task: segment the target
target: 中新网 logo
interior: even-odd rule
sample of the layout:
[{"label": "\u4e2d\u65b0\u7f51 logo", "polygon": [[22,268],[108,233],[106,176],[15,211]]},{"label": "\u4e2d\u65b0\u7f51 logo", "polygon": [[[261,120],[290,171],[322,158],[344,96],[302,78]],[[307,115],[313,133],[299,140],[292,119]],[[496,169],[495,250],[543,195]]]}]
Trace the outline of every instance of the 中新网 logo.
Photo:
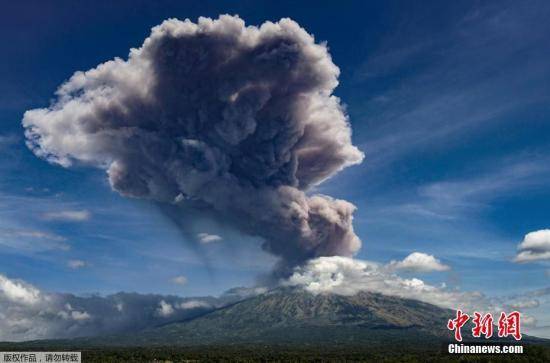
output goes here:
[{"label": "\u4e2d\u65b0\u7f51 logo", "polygon": [[[495,327],[493,317],[491,313],[482,314],[478,312],[474,312],[472,320],[469,314],[464,313],[460,310],[456,310],[456,318],[448,320],[447,328],[454,332],[455,341],[462,341],[462,334],[461,329],[470,319],[474,326],[472,329],[472,337],[479,337],[483,336],[487,339],[493,336]],[[521,340],[521,325],[520,321],[521,315],[518,311],[514,311],[508,314],[501,312],[497,324],[497,333],[498,337],[506,337],[510,336],[517,340]]]}]

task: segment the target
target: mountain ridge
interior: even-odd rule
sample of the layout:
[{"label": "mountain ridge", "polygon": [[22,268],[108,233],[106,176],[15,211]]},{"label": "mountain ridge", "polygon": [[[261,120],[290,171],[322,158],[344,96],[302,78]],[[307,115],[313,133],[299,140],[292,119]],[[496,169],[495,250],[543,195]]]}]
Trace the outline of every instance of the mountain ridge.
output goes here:
[{"label": "mountain ridge", "polygon": [[[283,287],[243,299],[190,318],[142,330],[134,333],[59,340],[24,342],[25,346],[51,345],[81,347],[146,347],[165,346],[182,347],[205,346],[285,346],[308,347],[318,346],[329,347],[357,346],[371,348],[387,348],[397,344],[401,347],[424,347],[439,348],[444,342],[454,342],[452,332],[447,329],[447,321],[454,316],[454,311],[416,300],[396,297],[370,292],[360,292],[351,296],[332,294],[313,294],[302,289],[293,287]],[[548,340],[525,336],[521,343],[548,343]],[[464,341],[477,341],[471,337],[470,324],[463,327]],[[495,337],[491,341],[516,342],[512,339],[500,339]]]},{"label": "mountain ridge", "polygon": [[172,345],[183,346],[204,345],[263,344],[304,345],[327,344],[360,344],[381,345],[386,344],[387,340],[398,341],[407,336],[413,335],[425,341],[438,342],[451,337],[446,327],[447,319],[452,316],[452,311],[440,308],[417,300],[398,298],[370,292],[361,292],[352,296],[347,296],[332,294],[312,294],[302,289],[286,287],[272,290],[256,296],[250,297],[192,318],[144,330],[139,333],[106,338],[80,338],[76,340],[83,344],[136,346],[147,345]]}]

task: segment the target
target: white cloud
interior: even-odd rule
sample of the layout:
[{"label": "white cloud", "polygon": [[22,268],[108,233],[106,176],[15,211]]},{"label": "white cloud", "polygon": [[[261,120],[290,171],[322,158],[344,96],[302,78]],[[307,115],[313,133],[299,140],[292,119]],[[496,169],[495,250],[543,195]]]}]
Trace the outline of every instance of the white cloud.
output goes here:
[{"label": "white cloud", "polygon": [[2,245],[19,250],[38,251],[56,249],[66,251],[70,249],[70,245],[66,243],[65,244],[66,238],[53,233],[43,231],[28,229],[4,229],[0,228],[0,245]]},{"label": "white cloud", "polygon": [[89,264],[85,261],[77,259],[73,260],[69,260],[67,263],[67,266],[72,269],[77,269],[85,267],[89,266],[87,265]]},{"label": "white cloud", "polygon": [[207,244],[213,242],[217,242],[222,240],[222,237],[218,235],[205,233],[200,233],[196,235],[201,244]]},{"label": "white cloud", "polygon": [[49,212],[42,214],[43,219],[47,220],[56,221],[64,221],[79,222],[89,220],[91,217],[91,213],[87,210],[63,210],[65,211]]},{"label": "white cloud", "polygon": [[344,295],[353,295],[361,291],[370,291],[398,297],[415,299],[448,308],[460,308],[466,310],[470,310],[476,307],[480,301],[486,300],[481,292],[460,292],[430,285],[417,278],[405,279],[394,274],[387,267],[373,262],[337,256],[331,257],[322,257],[311,260],[304,266],[297,268],[292,276],[282,284],[293,286],[300,286],[313,293],[332,293]]},{"label": "white cloud", "polygon": [[209,297],[188,299],[175,296],[168,296],[149,294],[144,295],[135,293],[119,293],[107,296],[93,295],[81,297],[65,293],[51,293],[45,292],[23,281],[10,279],[0,274],[0,341],[15,341],[41,339],[64,338],[134,332],[145,328],[157,326],[162,323],[178,321],[196,316],[206,309],[212,309],[241,299],[237,297],[225,295],[219,299]]},{"label": "white cloud", "polygon": [[[15,341],[37,339],[68,338],[98,335],[127,333],[169,322],[179,321],[193,317],[207,309],[224,306],[254,295],[265,293],[266,288],[233,288],[218,298],[184,298],[149,294],[121,293],[105,296],[96,295],[81,297],[64,293],[46,293],[27,283],[0,275],[0,341]],[[550,288],[533,291],[508,298],[489,299],[479,292],[450,291],[443,286],[434,286],[417,279],[403,279],[389,272],[384,266],[372,262],[340,257],[322,257],[297,270],[285,285],[300,286],[313,293],[333,293],[351,295],[361,291],[369,291],[425,301],[444,307],[460,306],[464,310],[476,309],[482,311],[509,310],[512,306],[536,309],[533,299],[540,300],[540,308],[544,307],[550,292]],[[522,314],[523,323],[535,324],[534,318]]]},{"label": "white cloud", "polygon": [[158,315],[164,317],[168,317],[173,314],[174,314],[174,310],[175,311],[172,305],[163,300],[161,300],[158,307],[157,312]]},{"label": "white cloud", "polygon": [[75,320],[79,321],[91,319],[91,317],[87,312],[83,311],[84,312],[76,311],[72,311],[71,314],[72,318]]},{"label": "white cloud", "polygon": [[179,308],[183,309],[187,309],[206,308],[211,307],[211,304],[208,303],[204,301],[198,300],[188,300],[190,301],[181,302],[183,303],[179,304]]},{"label": "white cloud", "polygon": [[519,251],[514,261],[519,263],[546,260],[550,260],[550,228],[529,233],[525,236],[522,242],[518,246]]},{"label": "white cloud", "polygon": [[4,298],[9,300],[18,304],[35,304],[40,301],[41,297],[39,290],[25,283],[11,280],[4,276],[0,274],[0,299]]},{"label": "white cloud", "polygon": [[425,272],[442,271],[446,271],[450,269],[449,266],[442,263],[432,255],[427,254],[419,252],[414,252],[409,255],[402,261],[391,261],[388,266],[390,269],[410,271],[413,272]]},{"label": "white cloud", "polygon": [[66,238],[58,235],[47,232],[34,230],[5,230],[1,232],[1,236],[10,237],[26,237],[40,239],[45,239],[55,241],[66,241]]},{"label": "white cloud", "polygon": [[88,312],[75,310],[70,303],[66,303],[65,306],[65,310],[63,310],[59,311],[58,315],[64,319],[67,320],[81,321],[85,321],[91,319],[91,315]]},{"label": "white cloud", "polygon": [[188,300],[178,303],[169,303],[164,300],[160,301],[156,310],[156,314],[161,317],[166,318],[171,316],[182,310],[189,310],[202,308],[204,309],[209,308],[213,308],[214,306],[213,304],[203,300],[194,299],[192,300]]},{"label": "white cloud", "polygon": [[[413,299],[423,301],[443,308],[458,309],[471,313],[475,311],[488,312],[498,315],[502,311],[509,311],[516,308],[527,309],[533,309],[539,306],[539,299],[546,297],[550,294],[550,288],[532,291],[513,296],[489,297],[478,291],[463,291],[447,288],[444,283],[439,286],[429,284],[417,278],[403,278],[395,274],[388,266],[368,261],[344,257],[335,256],[331,257],[322,257],[311,260],[304,266],[296,268],[290,278],[281,282],[283,285],[301,287],[314,294],[326,294],[330,293],[350,296],[365,291],[403,298]],[[525,326],[535,327],[536,323],[535,318],[522,312],[522,321]]]},{"label": "white cloud", "polygon": [[[338,256],[322,257],[311,260],[304,266],[296,268],[294,272],[288,279],[281,282],[285,286],[294,286],[301,287],[314,294],[326,294],[330,293],[351,296],[363,291],[378,293],[386,295],[423,301],[443,308],[460,309],[471,312],[475,310],[480,311],[497,313],[513,305],[513,301],[519,301],[523,298],[531,296],[543,296],[548,295],[550,291],[538,291],[525,294],[521,296],[489,298],[479,291],[461,291],[447,288],[444,283],[439,286],[429,284],[417,278],[403,278],[395,274],[386,266],[374,262]],[[534,307],[533,302],[524,303],[524,307]]]},{"label": "white cloud", "polygon": [[523,314],[522,314],[521,318],[521,322],[524,326],[535,327],[536,327],[537,323],[537,319],[531,316],[530,316]]},{"label": "white cloud", "polygon": [[515,257],[514,261],[520,263],[532,262],[536,261],[545,260],[550,260],[550,251],[544,252],[535,252],[527,250],[528,251],[522,251]]},{"label": "white cloud", "polygon": [[508,306],[515,310],[519,310],[537,308],[540,304],[538,300],[537,299],[534,299],[530,300],[523,300],[509,303]]},{"label": "white cloud", "polygon": [[183,285],[187,284],[188,280],[185,276],[182,275],[174,277],[171,281],[175,284],[182,285]]}]

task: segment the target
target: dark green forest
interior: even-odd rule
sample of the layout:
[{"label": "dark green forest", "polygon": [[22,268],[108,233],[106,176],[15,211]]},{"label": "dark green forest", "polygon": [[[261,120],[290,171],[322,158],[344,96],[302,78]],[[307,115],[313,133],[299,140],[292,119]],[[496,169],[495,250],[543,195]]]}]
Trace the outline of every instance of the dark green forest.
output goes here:
[{"label": "dark green forest", "polygon": [[[366,350],[362,347],[322,348],[318,347],[260,346],[210,346],[183,348],[164,347],[146,348],[98,348],[82,350],[82,362],[388,362],[546,362],[550,362],[550,348],[545,346],[531,345],[525,345],[525,354],[473,355],[451,355],[446,353],[443,346],[438,350],[424,350],[420,347],[415,348],[405,345],[392,347],[387,350]],[[1,350],[21,350],[21,346],[12,346],[2,345]],[[45,346],[32,349],[54,351],[59,350],[54,346]]]}]

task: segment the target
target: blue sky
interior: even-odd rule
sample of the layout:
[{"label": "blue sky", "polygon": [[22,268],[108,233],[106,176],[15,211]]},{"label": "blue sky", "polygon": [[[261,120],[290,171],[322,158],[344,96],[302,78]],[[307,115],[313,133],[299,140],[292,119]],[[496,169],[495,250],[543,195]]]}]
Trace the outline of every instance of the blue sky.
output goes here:
[{"label": "blue sky", "polygon": [[[550,228],[550,81],[550,23],[550,5],[542,1],[508,2],[425,2],[421,5],[406,1],[352,3],[318,2],[313,5],[285,2],[265,4],[249,1],[235,3],[158,1],[120,3],[27,2],[6,4],[0,18],[2,53],[0,60],[0,147],[0,273],[29,282],[45,290],[77,293],[130,291],[190,296],[220,293],[230,287],[255,284],[259,276],[270,271],[275,259],[261,250],[259,242],[206,220],[193,227],[193,231],[222,237],[196,250],[149,202],[124,198],[111,191],[103,171],[82,167],[65,169],[36,158],[25,146],[21,119],[25,110],[48,106],[57,87],[77,70],[87,70],[116,56],[126,58],[129,48],[139,46],[152,27],[171,17],[196,20],[199,16],[216,17],[222,13],[237,14],[251,25],[290,16],[320,41],[327,41],[334,63],[342,69],[336,93],[346,105],[353,131],[353,142],[367,155],[362,165],[351,167],[316,188],[317,192],[348,200],[358,206],[353,226],[364,244],[356,257],[383,263],[402,259],[414,251],[433,254],[452,269],[424,276],[426,281],[494,295],[516,294],[549,286],[549,261],[520,264],[512,262],[519,244],[528,232]],[[186,285],[172,282],[175,276],[186,276]],[[74,261],[83,261],[81,268],[75,268]]]}]

